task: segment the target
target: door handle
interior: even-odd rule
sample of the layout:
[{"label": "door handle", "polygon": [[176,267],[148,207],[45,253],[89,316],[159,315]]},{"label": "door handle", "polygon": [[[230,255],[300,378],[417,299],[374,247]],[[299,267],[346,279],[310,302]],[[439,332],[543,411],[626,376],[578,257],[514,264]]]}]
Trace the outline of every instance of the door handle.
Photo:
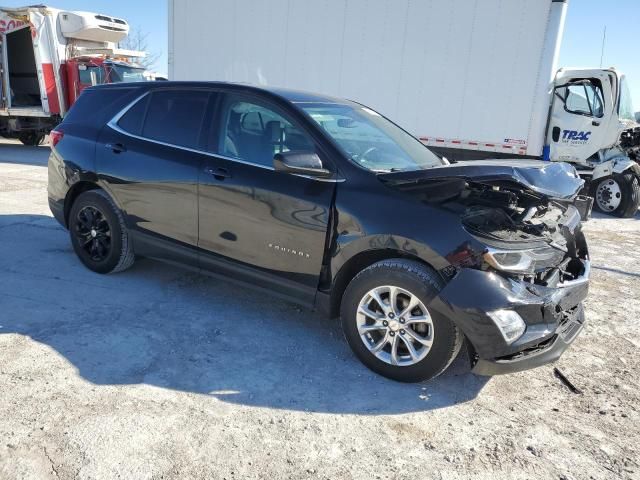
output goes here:
[{"label": "door handle", "polygon": [[124,144],[118,143],[113,144],[111,143],[107,143],[106,145],[105,143],[105,148],[112,150],[116,154],[124,152],[127,150]]},{"label": "door handle", "polygon": [[221,181],[227,178],[231,178],[231,173],[225,168],[206,167],[204,170],[205,174],[211,175],[216,179]]},{"label": "door handle", "polygon": [[599,126],[600,124],[600,122],[598,121],[594,121],[596,120],[592,121],[592,126]]}]

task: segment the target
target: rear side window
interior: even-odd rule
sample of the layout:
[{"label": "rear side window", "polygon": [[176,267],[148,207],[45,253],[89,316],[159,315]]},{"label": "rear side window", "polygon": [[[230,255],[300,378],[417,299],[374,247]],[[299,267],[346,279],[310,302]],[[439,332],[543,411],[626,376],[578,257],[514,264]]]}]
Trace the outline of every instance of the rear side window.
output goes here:
[{"label": "rear side window", "polygon": [[209,99],[211,93],[204,91],[187,91],[165,90],[155,92],[151,94],[142,130],[143,137],[175,145],[193,148],[197,148],[198,146],[201,127]]},{"label": "rear side window", "polygon": [[121,118],[118,122],[118,126],[127,132],[135,135],[139,135],[141,134],[143,122],[145,117],[150,96],[147,95],[133,105]]},{"label": "rear side window", "polygon": [[77,123],[97,125],[101,125],[107,122],[117,111],[123,107],[126,99],[133,90],[124,88],[108,88],[110,89],[90,90],[84,90],[80,96],[70,109],[64,119],[64,123]]}]

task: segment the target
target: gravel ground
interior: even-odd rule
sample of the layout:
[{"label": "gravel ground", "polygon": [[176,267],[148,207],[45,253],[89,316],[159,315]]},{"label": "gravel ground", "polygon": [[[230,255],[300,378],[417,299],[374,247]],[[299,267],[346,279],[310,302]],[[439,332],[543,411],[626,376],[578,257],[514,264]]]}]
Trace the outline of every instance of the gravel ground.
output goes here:
[{"label": "gravel ground", "polygon": [[490,379],[472,375],[461,357],[445,375],[429,383],[410,385],[394,383],[371,373],[352,356],[336,323],[268,296],[145,259],[123,274],[99,276],[83,268],[73,254],[65,231],[51,218],[46,201],[46,147],[28,148],[6,140],[0,146],[0,478],[86,479],[128,478],[304,478],[317,479],[358,478],[598,479],[639,478],[640,390],[638,349],[640,266],[640,214],[628,221],[597,216],[586,225],[594,263],[585,330],[557,365],[583,393],[575,395],[554,376],[552,367]]}]

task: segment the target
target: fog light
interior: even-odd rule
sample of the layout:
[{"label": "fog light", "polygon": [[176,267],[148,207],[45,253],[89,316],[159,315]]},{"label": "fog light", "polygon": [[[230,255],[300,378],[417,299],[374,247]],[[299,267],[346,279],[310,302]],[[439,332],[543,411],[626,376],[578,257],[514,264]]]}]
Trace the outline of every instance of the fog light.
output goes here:
[{"label": "fog light", "polygon": [[520,315],[516,312],[512,310],[508,310],[499,310],[487,313],[496,324],[500,330],[507,343],[510,344],[522,336],[526,329],[526,324]]}]

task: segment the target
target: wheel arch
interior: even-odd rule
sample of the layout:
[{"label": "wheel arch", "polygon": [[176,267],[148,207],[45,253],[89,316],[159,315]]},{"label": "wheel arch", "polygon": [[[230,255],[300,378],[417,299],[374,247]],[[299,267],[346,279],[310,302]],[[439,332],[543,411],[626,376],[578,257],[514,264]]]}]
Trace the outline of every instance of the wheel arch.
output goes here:
[{"label": "wheel arch", "polygon": [[322,309],[327,311],[331,319],[339,316],[340,306],[345,290],[351,281],[359,272],[380,261],[394,259],[402,259],[415,261],[421,264],[433,269],[438,275],[443,276],[435,267],[419,257],[401,250],[385,249],[366,250],[356,254],[347,260],[337,272],[333,280],[328,297],[328,304]]},{"label": "wheel arch", "polygon": [[90,181],[83,180],[74,184],[68,191],[65,198],[64,207],[64,217],[65,225],[68,229],[69,223],[69,215],[73,204],[78,196],[83,193],[87,191],[94,190],[103,190],[98,184]]}]

